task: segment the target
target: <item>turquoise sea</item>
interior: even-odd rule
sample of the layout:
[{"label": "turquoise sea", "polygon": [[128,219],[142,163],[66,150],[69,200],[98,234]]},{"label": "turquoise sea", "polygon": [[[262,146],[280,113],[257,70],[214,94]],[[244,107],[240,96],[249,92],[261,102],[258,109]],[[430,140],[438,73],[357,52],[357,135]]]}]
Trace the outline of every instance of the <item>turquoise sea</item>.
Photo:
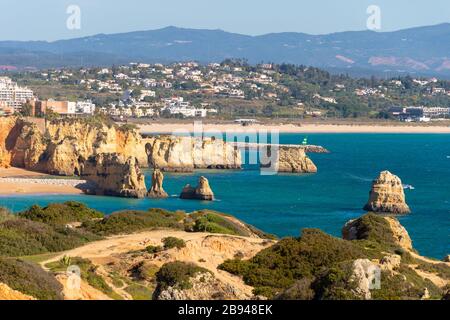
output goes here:
[{"label": "turquoise sea", "polygon": [[[0,197],[0,206],[5,206],[15,211],[23,210],[33,204],[45,205],[51,202],[61,202],[69,200],[79,201],[106,213],[124,209],[146,209],[152,207],[159,207],[173,210],[180,209],[190,212],[198,209],[207,208],[229,213],[267,232],[282,236],[299,236],[301,228],[318,228],[339,237],[344,222],[364,214],[362,208],[367,200],[372,180],[383,170],[387,169],[401,177],[403,183],[413,185],[416,190],[405,190],[408,203],[412,210],[411,214],[400,218],[401,223],[406,227],[413,240],[415,248],[422,254],[440,259],[445,255],[450,253],[450,134],[308,134],[309,143],[324,146],[330,150],[331,154],[310,154],[311,157],[318,167],[319,173],[312,175],[293,175],[283,174],[272,176],[261,175],[256,165],[246,165],[242,171],[199,171],[192,174],[165,174],[164,189],[173,197],[163,200],[141,200],[79,195],[70,196],[54,195],[47,195]],[[204,175],[208,178],[217,198],[215,202],[202,202],[178,199],[177,196],[185,184],[190,183],[195,185],[199,175]],[[281,134],[280,143],[300,144],[305,134]],[[151,182],[147,171],[147,184]]]}]

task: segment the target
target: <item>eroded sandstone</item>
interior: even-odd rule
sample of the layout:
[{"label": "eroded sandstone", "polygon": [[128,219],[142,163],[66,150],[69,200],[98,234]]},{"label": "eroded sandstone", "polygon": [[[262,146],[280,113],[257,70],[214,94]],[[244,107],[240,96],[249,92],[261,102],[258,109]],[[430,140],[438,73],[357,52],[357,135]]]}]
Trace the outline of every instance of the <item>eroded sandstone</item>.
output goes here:
[{"label": "eroded sandstone", "polygon": [[136,158],[132,157],[126,157],[123,155],[115,153],[105,153],[90,157],[87,161],[82,163],[82,172],[81,176],[86,180],[96,185],[87,192],[92,194],[135,198],[144,198],[147,193],[144,176],[141,172]]},{"label": "eroded sandstone", "polygon": [[365,210],[379,213],[402,214],[406,214],[410,213],[410,209],[406,203],[404,191],[402,183],[399,177],[387,171],[383,171],[376,180],[373,181],[369,195],[369,199],[363,210]]}]

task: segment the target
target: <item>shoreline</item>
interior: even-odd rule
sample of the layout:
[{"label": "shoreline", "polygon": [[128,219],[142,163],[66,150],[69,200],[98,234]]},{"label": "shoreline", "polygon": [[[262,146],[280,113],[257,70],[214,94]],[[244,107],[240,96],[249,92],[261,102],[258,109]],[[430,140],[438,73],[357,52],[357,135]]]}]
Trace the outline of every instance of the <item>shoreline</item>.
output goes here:
[{"label": "shoreline", "polygon": [[[230,124],[222,123],[215,124],[211,123],[204,123],[199,128],[203,127],[203,131],[219,132],[249,133],[262,130],[273,131],[277,131],[281,133],[338,133],[375,133],[398,134],[450,134],[450,126],[438,126],[388,125],[350,124],[304,124],[300,125],[290,124],[255,124],[247,126],[243,126],[239,124],[231,123]],[[172,123],[137,124],[141,133],[154,133],[161,134],[180,133],[184,132],[191,133],[194,131],[194,123],[177,123]]]},{"label": "shoreline", "polygon": [[84,180],[59,179],[50,179],[50,175],[29,171],[24,169],[11,167],[12,168],[0,168],[0,197],[16,195],[72,195],[83,194],[83,190],[76,186],[84,183]]}]

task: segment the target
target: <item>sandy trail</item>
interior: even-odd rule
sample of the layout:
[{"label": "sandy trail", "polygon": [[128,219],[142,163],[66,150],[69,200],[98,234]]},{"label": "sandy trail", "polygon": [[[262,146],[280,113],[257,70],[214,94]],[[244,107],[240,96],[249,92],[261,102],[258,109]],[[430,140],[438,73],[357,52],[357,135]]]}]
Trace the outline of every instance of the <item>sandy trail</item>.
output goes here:
[{"label": "sandy trail", "polygon": [[[107,280],[107,273],[104,267],[109,263],[123,259],[123,254],[144,249],[150,245],[161,245],[164,237],[174,237],[182,239],[186,242],[186,248],[166,250],[152,259],[144,259],[160,267],[167,262],[178,261],[191,262],[199,265],[213,272],[218,280],[230,284],[248,298],[252,296],[252,287],[246,285],[241,278],[217,269],[217,267],[227,259],[232,259],[238,251],[247,259],[252,257],[261,250],[273,244],[274,242],[258,238],[244,237],[205,233],[193,233],[171,230],[154,230],[133,234],[108,237],[107,239],[94,242],[78,248],[64,252],[41,263],[42,267],[51,262],[57,261],[65,256],[86,258],[99,267],[99,270]],[[123,290],[118,290],[123,297],[127,298]]]}]

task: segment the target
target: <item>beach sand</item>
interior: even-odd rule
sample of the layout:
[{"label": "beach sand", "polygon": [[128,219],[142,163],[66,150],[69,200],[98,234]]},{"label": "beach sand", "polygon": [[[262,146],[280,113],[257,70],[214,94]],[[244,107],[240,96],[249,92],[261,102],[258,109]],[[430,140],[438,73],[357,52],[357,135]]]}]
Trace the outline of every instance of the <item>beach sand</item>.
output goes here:
[{"label": "beach sand", "polygon": [[[42,178],[49,177],[48,175],[34,172],[23,169],[10,167],[12,168],[0,168],[0,195],[36,194],[81,194],[82,190],[70,185],[64,185],[63,179],[60,184],[46,184],[44,179],[41,183],[37,183],[36,178]],[[24,181],[22,182],[3,181],[2,177],[7,179],[16,178]]]},{"label": "beach sand", "polygon": [[[249,132],[263,130],[277,130],[281,133],[450,133],[450,126],[436,125],[409,125],[405,124],[393,125],[389,124],[385,125],[355,124],[304,124],[300,125],[290,124],[255,124],[245,127],[241,125],[233,123],[222,123],[216,124],[208,123],[202,125],[204,131],[216,131],[225,132],[229,130],[233,132]],[[182,131],[191,132],[195,129],[193,123],[182,122],[178,123],[156,123],[139,125],[141,133],[174,133]]]}]

